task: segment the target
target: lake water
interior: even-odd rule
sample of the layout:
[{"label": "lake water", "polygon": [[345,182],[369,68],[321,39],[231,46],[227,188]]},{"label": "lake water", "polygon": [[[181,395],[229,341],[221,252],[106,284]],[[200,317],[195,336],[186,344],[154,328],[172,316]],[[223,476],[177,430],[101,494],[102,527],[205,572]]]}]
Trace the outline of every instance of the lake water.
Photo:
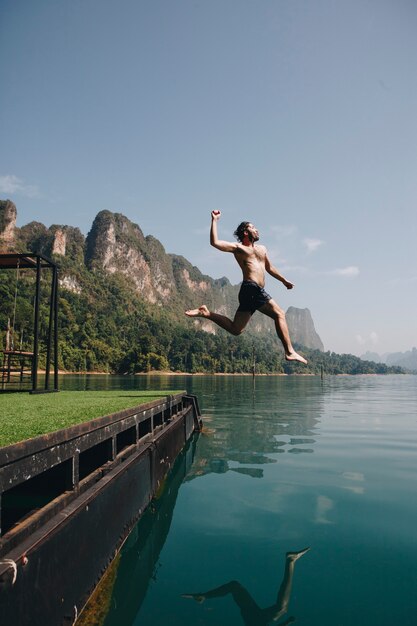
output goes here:
[{"label": "lake water", "polygon": [[62,388],[128,388],[185,389],[198,395],[204,420],[204,432],[187,447],[177,462],[161,496],[134,529],[103,585],[93,623],[108,626],[196,626],[200,625],[255,626],[296,623],[312,626],[417,626],[417,376],[300,377],[226,377],[198,377],[64,377]]}]

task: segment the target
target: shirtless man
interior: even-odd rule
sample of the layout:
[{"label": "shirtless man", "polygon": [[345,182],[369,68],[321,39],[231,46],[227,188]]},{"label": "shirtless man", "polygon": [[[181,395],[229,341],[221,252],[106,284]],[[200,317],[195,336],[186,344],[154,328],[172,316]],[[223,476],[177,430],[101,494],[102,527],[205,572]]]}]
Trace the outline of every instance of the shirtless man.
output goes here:
[{"label": "shirtless man", "polygon": [[186,315],[190,317],[203,317],[212,321],[233,335],[241,334],[256,310],[274,319],[277,334],[283,345],[286,361],[298,361],[306,365],[307,360],[297,353],[292,345],[284,312],[264,289],[266,272],[284,284],[287,289],[291,289],[295,286],[285,279],[271,263],[268,257],[266,247],[255,244],[259,239],[259,232],[251,222],[243,222],[239,225],[234,234],[238,241],[237,243],[223,241],[218,238],[217,223],[221,215],[221,211],[212,211],[211,216],[210,244],[221,251],[233,253],[243,273],[243,280],[239,294],[239,305],[233,320],[225,316],[211,311],[204,304],[196,309],[185,311]]}]

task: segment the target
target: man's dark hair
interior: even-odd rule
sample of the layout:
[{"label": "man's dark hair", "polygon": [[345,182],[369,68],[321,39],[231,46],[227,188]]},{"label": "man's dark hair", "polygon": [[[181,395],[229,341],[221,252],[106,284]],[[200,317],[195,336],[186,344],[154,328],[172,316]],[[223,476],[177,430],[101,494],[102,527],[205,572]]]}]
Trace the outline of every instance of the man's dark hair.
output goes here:
[{"label": "man's dark hair", "polygon": [[251,222],[245,221],[240,223],[236,230],[235,229],[234,235],[238,241],[242,242],[244,237],[244,233]]}]

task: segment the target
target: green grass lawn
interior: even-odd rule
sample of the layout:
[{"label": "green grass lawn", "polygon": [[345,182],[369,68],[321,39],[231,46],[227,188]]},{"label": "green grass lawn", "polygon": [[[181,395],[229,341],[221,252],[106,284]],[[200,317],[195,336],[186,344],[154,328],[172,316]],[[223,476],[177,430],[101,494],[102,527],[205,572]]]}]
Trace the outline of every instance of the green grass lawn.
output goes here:
[{"label": "green grass lawn", "polygon": [[0,447],[8,445],[47,433],[52,432],[106,415],[171,395],[180,392],[148,391],[64,391],[56,393],[33,395],[26,393],[0,394]]}]

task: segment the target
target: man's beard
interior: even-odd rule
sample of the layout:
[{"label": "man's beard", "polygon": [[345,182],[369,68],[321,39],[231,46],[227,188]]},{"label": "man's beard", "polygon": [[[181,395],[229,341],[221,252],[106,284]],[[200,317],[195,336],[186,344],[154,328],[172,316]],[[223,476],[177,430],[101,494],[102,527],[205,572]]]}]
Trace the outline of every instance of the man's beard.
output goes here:
[{"label": "man's beard", "polygon": [[251,243],[254,243],[259,240],[259,235],[254,235],[250,233],[248,233],[248,237]]}]

